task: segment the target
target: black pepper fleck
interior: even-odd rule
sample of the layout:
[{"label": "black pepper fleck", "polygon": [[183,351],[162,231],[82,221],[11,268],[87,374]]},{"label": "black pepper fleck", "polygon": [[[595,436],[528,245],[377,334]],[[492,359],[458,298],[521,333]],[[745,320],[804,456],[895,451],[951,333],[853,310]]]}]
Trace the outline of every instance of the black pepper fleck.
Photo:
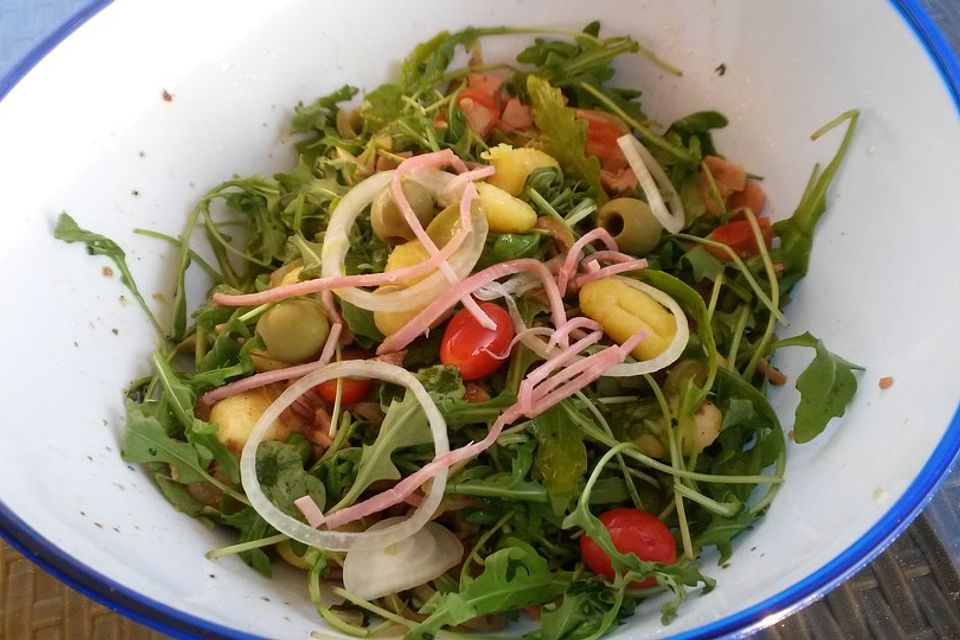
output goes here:
[{"label": "black pepper fleck", "polygon": [[722,63],[715,68],[715,72],[720,76],[724,76],[726,72],[727,68],[725,64],[726,63]]}]

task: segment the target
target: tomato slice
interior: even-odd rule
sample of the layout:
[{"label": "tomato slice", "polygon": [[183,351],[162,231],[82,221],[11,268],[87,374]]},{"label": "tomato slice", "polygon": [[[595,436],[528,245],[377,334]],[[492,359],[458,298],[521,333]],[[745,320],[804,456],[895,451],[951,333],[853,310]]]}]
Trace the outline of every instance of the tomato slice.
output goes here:
[{"label": "tomato slice", "polygon": [[[614,547],[622,553],[634,553],[641,561],[658,562],[669,565],[676,562],[676,543],[668,527],[653,514],[635,508],[616,508],[599,515],[599,519],[609,533]],[[580,549],[584,562],[592,571],[609,579],[614,580],[614,572],[610,557],[590,536],[584,535],[580,539]],[[652,577],[643,581],[631,583],[631,588],[642,588],[656,584]]]},{"label": "tomato slice", "polygon": [[500,110],[495,98],[486,92],[472,88],[466,88],[461,91],[457,99],[457,105],[466,118],[481,137],[486,135],[498,122]]},{"label": "tomato slice", "polygon": [[764,191],[756,182],[748,181],[745,185],[743,190],[733,193],[730,197],[727,204],[729,210],[734,211],[741,208],[749,208],[755,215],[760,215],[765,205],[766,197]]},{"label": "tomato slice", "polygon": [[[364,398],[372,386],[372,380],[363,378],[341,378],[341,406],[347,407],[357,403]],[[328,403],[332,404],[336,401],[337,379],[331,379],[317,385],[314,389]],[[349,349],[343,353],[342,360],[362,359],[368,357],[362,352],[355,349]]]},{"label": "tomato slice", "polygon": [[[739,219],[717,227],[707,238],[711,240],[729,245],[740,258],[751,258],[760,254],[760,250],[748,221],[744,219]],[[773,233],[770,219],[764,216],[756,218],[767,248],[772,245]],[[707,246],[707,251],[719,259],[729,261],[730,257],[725,250]]]},{"label": "tomato slice", "polygon": [[455,366],[459,369],[463,380],[477,380],[493,373],[508,361],[501,357],[509,347],[514,335],[512,321],[506,310],[495,304],[488,302],[483,302],[478,305],[496,323],[496,328],[488,329],[480,325],[469,310],[463,308],[451,319],[447,326],[441,342],[440,359],[442,363]]}]

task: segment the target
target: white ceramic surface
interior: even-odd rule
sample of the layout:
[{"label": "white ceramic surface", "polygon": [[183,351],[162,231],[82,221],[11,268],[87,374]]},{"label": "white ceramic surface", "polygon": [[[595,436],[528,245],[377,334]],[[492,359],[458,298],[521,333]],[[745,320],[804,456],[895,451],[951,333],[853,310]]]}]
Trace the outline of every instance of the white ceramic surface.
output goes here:
[{"label": "white ceramic surface", "polygon": [[[154,1],[110,5],[43,60],[0,104],[0,180],[4,186],[0,265],[5,281],[0,327],[5,358],[0,396],[0,505],[75,560],[152,601],[219,626],[268,637],[301,638],[320,626],[296,574],[264,581],[235,558],[210,563],[202,554],[227,538],[172,510],[142,471],[120,461],[121,390],[129,379],[144,372],[153,341],[148,325],[117,279],[100,275],[105,262],[52,239],[53,220],[61,209],[124,245],[139,283],[161,317],[167,316],[172,291],[170,253],[163,244],[132,234],[136,226],[177,234],[185,215],[202,191],[234,173],[269,172],[287,166],[292,155],[283,138],[291,107],[348,82],[369,89],[394,74],[399,60],[417,42],[444,28],[500,24],[577,28],[597,17],[611,33],[630,33],[685,71],[682,79],[668,76],[638,57],[620,63],[619,83],[644,89],[644,107],[663,122],[700,108],[727,112],[732,124],[716,137],[722,151],[763,175],[775,217],[789,216],[814,162],[830,159],[839,135],[812,144],[807,135],[842,110],[858,106],[863,113],[856,138],[830,197],[829,213],[819,228],[811,272],[788,311],[793,324],[780,335],[811,330],[837,351],[867,367],[855,405],[815,443],[790,448],[786,485],[761,526],[739,538],[730,568],[705,567],[720,583],[714,593],[689,599],[675,623],[662,628],[650,604],[620,634],[655,637],[696,630],[788,591],[803,595],[803,580],[837,580],[876,540],[822,571],[878,523],[907,516],[929,486],[898,503],[937,447],[957,409],[960,344],[955,338],[960,301],[960,216],[960,129],[953,101],[919,41],[892,5],[865,0],[792,2],[700,1],[583,2],[538,0],[463,3],[274,1]],[[515,52],[524,38],[505,38],[485,44],[489,60]],[[774,400],[788,428],[795,394],[784,390]],[[793,378],[803,363],[802,353],[785,353],[780,361]],[[876,381],[887,374],[896,378],[893,388],[881,393]],[[937,455],[952,458],[955,436]]]}]

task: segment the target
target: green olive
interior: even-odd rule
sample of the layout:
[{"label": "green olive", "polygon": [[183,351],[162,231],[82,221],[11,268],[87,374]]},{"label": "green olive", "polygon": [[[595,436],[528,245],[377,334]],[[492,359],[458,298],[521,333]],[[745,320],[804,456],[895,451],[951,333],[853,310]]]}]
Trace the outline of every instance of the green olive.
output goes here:
[{"label": "green olive", "polygon": [[[415,238],[414,234],[404,218],[403,214],[391,196],[389,190],[385,190],[374,202],[371,208],[371,221],[374,234],[381,239],[392,244],[398,244]],[[410,180],[403,180],[401,187],[417,218],[425,228],[433,218],[435,201],[431,193],[424,187],[418,183]]]},{"label": "green olive", "polygon": [[257,322],[256,330],[263,340],[269,355],[273,358],[290,363],[304,362],[319,352],[325,344],[329,331],[329,323],[321,303],[311,298],[295,298],[278,303],[265,312]]},{"label": "green olive", "polygon": [[655,248],[660,241],[663,229],[645,202],[634,198],[617,198],[607,202],[599,211],[597,223],[599,227],[605,228],[615,239],[622,250],[637,256],[644,256]]}]

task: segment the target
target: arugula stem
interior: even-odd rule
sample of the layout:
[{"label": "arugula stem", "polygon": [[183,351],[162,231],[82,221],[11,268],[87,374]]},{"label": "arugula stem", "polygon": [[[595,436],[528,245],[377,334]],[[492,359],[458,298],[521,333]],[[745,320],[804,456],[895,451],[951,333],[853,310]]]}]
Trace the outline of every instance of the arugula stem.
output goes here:
[{"label": "arugula stem", "polygon": [[713,317],[722,287],[724,283],[725,275],[725,271],[721,270],[714,281],[707,309],[707,317],[711,322]]},{"label": "arugula stem", "polygon": [[[638,492],[631,476],[628,472],[628,468],[626,462],[621,454],[617,454],[616,458],[632,501],[637,509],[643,509],[643,505]],[[613,432],[606,419],[596,406],[589,400],[582,390],[575,391],[575,396],[582,401],[588,410],[608,435],[612,437],[614,436]]]},{"label": "arugula stem", "polygon": [[710,195],[721,212],[726,212],[726,204],[720,193],[719,189],[711,170],[705,161],[701,160],[700,165],[702,170],[708,181]]},{"label": "arugula stem", "polygon": [[222,547],[209,551],[205,556],[208,560],[213,560],[230,555],[237,554],[283,542],[290,539],[287,535],[281,533],[272,536],[250,541]]},{"label": "arugula stem", "polygon": [[[687,498],[699,504],[710,511],[720,516],[730,518],[737,514],[739,508],[736,504],[722,503],[718,502],[701,493],[681,484],[676,484],[674,488],[675,493]],[[774,486],[779,488],[779,484]]]},{"label": "arugula stem", "polygon": [[[750,208],[745,208],[744,213],[750,225],[762,259],[771,290],[771,301],[774,307],[779,309],[780,295],[779,282],[755,214]],[[751,380],[760,359],[766,356],[771,342],[777,319],[772,313],[769,318],[763,335],[756,347],[743,375],[748,382]]]},{"label": "arugula stem", "polygon": [[208,233],[228,252],[232,253],[241,259],[264,268],[269,268],[272,263],[256,258],[248,253],[235,248],[220,232],[217,224],[212,218],[208,209],[205,213],[205,227]]},{"label": "arugula stem", "polygon": [[[749,510],[751,514],[757,514],[767,507],[772,501],[780,490],[781,485],[774,484],[769,486],[765,494],[755,505],[751,506]],[[786,452],[783,448],[777,457],[775,469],[775,474],[782,478],[784,474],[786,461]]]},{"label": "arugula stem", "polygon": [[670,154],[683,162],[694,163],[699,159],[687,150],[670,143],[662,136],[654,132],[649,128],[625,112],[615,103],[602,93],[597,87],[582,81],[579,86],[592,95],[609,110],[623,120],[632,128],[637,131],[652,145]]},{"label": "arugula stem", "polygon": [[[343,387],[342,378],[337,378],[336,383],[335,400],[331,411],[329,437],[335,438],[337,434],[337,429],[339,422],[339,418],[341,410]],[[336,361],[341,362],[341,346],[337,343],[336,350]]]},{"label": "arugula stem", "polygon": [[778,307],[773,304],[773,303],[759,285],[747,266],[729,245],[693,235],[682,233],[677,233],[674,237],[724,251],[742,274],[747,281],[750,287],[768,310],[773,315],[780,321],[786,325],[789,324]]},{"label": "arugula stem", "polygon": [[731,338],[731,344],[727,364],[727,368],[732,371],[736,372],[736,361],[742,336],[744,332],[749,315],[750,308],[746,303],[740,306],[737,318],[737,322]]},{"label": "arugula stem", "polygon": [[251,309],[238,317],[239,321],[245,324],[261,315],[270,308],[276,304],[274,303],[266,303]]},{"label": "arugula stem", "polygon": [[[207,261],[193,250],[188,248],[190,260],[195,261],[208,275],[214,282],[214,284],[221,284],[224,280],[223,275]],[[180,240],[172,236],[156,231],[140,228],[134,228],[133,232],[137,234],[156,239],[162,240],[175,246],[180,246]]]},{"label": "arugula stem", "polygon": [[373,613],[388,621],[411,628],[415,627],[418,623],[403,617],[364,599],[341,587],[333,587],[334,594],[355,605]]}]

